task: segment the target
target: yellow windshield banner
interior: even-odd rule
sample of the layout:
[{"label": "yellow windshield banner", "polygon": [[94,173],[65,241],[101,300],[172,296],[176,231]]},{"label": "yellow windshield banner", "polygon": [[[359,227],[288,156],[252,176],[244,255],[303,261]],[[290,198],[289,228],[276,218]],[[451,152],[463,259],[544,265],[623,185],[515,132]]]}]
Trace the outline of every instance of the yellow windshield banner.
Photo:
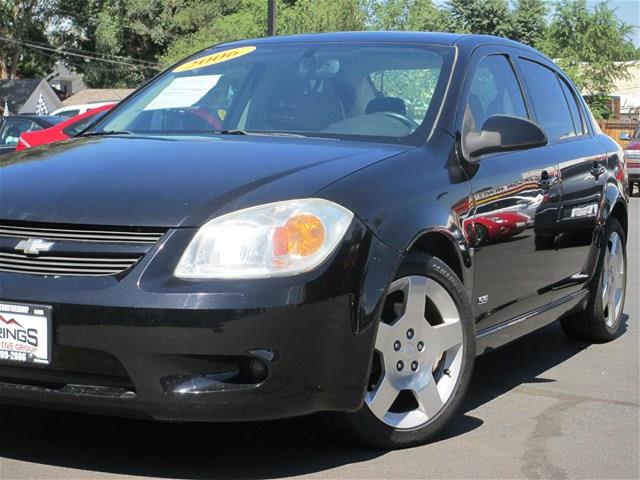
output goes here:
[{"label": "yellow windshield banner", "polygon": [[199,58],[178,66],[172,72],[181,72],[201,68],[231,60],[250,53],[256,50],[256,46],[246,46],[219,52]]}]

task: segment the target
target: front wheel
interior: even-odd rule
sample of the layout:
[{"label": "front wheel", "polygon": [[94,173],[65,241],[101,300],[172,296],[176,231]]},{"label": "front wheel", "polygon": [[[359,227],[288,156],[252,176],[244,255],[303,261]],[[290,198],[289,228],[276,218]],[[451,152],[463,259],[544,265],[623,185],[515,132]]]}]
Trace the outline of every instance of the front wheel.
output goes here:
[{"label": "front wheel", "polygon": [[363,408],[354,414],[346,414],[347,430],[362,443],[378,448],[389,449],[408,447],[426,442],[442,429],[458,408],[469,384],[475,356],[475,335],[470,304],[463,286],[453,271],[439,259],[422,254],[409,256],[400,267],[389,289],[377,332],[369,385]]}]

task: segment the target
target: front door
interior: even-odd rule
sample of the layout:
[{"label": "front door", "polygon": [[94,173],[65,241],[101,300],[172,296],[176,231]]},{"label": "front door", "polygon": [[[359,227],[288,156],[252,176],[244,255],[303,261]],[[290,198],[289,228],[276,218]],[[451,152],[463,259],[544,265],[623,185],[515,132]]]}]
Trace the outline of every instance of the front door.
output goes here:
[{"label": "front door", "polygon": [[[474,239],[474,292],[473,299],[479,330],[495,325],[548,303],[552,297],[551,287],[556,269],[557,255],[555,244],[560,193],[557,162],[543,147],[522,151],[484,155],[469,174],[475,205],[464,226]],[[472,72],[465,88],[466,102],[462,131],[463,136],[470,130],[479,131],[487,118],[496,113],[529,118],[529,112],[509,54],[491,54],[483,56],[478,51],[476,61],[472,61]]]}]

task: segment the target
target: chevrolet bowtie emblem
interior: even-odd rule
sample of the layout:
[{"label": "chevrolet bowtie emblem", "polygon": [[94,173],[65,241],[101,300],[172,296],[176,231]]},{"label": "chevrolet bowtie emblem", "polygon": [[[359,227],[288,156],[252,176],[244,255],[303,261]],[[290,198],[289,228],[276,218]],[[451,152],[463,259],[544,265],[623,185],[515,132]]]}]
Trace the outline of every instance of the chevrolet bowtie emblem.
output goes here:
[{"label": "chevrolet bowtie emblem", "polygon": [[37,255],[41,252],[47,251],[51,249],[55,242],[50,242],[40,239],[29,239],[27,240],[22,240],[16,245],[14,249],[18,251],[22,251],[25,255]]}]

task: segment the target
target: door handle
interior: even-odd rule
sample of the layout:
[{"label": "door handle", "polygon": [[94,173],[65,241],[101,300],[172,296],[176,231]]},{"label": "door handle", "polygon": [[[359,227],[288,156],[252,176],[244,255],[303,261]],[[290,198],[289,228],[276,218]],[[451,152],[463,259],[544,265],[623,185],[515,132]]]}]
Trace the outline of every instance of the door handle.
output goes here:
[{"label": "door handle", "polygon": [[606,167],[600,164],[596,161],[593,162],[593,163],[590,171],[591,175],[597,178],[604,174],[606,171]]}]

